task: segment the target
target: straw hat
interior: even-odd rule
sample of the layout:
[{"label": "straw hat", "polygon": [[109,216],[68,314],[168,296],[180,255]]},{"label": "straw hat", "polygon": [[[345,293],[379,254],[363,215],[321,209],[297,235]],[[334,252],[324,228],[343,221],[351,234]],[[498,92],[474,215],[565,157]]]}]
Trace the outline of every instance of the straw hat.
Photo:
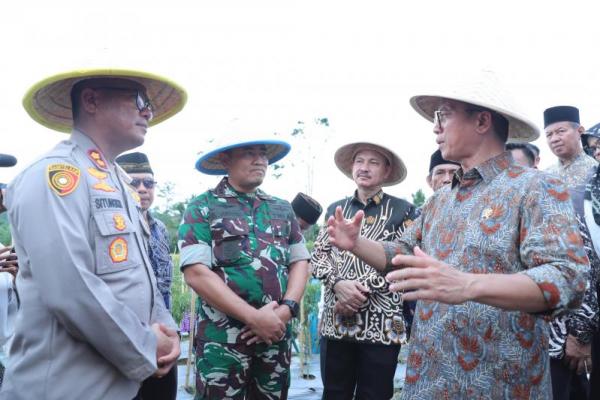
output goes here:
[{"label": "straw hat", "polygon": [[391,171],[387,178],[382,184],[382,186],[392,186],[401,182],[406,178],[407,172],[406,167],[400,157],[394,152],[382,145],[371,142],[354,142],[342,146],[335,152],[334,159],[336,165],[340,171],[349,178],[353,180],[352,169],[354,158],[359,151],[368,150],[376,151],[384,156],[388,161],[391,167]]},{"label": "straw hat", "polygon": [[286,156],[291,149],[291,145],[284,141],[269,137],[271,135],[259,134],[254,135],[246,132],[227,135],[222,135],[220,142],[217,148],[201,156],[197,161],[195,165],[196,169],[201,172],[210,175],[227,175],[227,171],[221,161],[219,155],[225,151],[246,146],[265,145],[269,164],[270,165],[280,160]]},{"label": "straw hat", "polygon": [[153,112],[154,116],[149,125],[155,125],[169,118],[181,110],[186,103],[187,97],[185,90],[175,83],[165,78],[146,72],[130,70],[112,69],[85,69],[58,74],[47,78],[35,84],[28,90],[23,99],[23,106],[31,117],[39,123],[51,129],[63,132],[70,132],[73,126],[71,100],[70,93],[74,84],[87,79],[96,78],[118,78],[130,80],[143,85],[146,89],[146,95],[153,106]]},{"label": "straw hat", "polygon": [[410,99],[410,104],[417,112],[428,120],[433,122],[435,111],[443,99],[455,100],[487,108],[497,112],[506,118],[509,122],[508,137],[513,142],[527,142],[536,140],[540,135],[538,127],[522,115],[521,111],[491,73],[484,71],[479,78],[469,82],[464,82],[449,89],[444,89],[430,93],[415,96]]}]

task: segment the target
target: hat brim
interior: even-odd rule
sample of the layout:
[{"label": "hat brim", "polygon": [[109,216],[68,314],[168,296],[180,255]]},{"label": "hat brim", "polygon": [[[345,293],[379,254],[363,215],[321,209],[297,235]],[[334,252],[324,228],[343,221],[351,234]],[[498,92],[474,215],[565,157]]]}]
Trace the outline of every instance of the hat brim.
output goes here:
[{"label": "hat brim", "polygon": [[51,76],[33,85],[26,93],[23,99],[23,105],[28,114],[36,121],[45,127],[62,132],[71,132],[73,125],[71,99],[70,95],[73,85],[83,80],[95,78],[118,78],[132,80],[146,87],[146,94],[153,107],[153,118],[149,123],[150,127],[159,123],[174,115],[183,108],[187,100],[187,95],[184,89],[177,84],[167,79],[157,75],[141,71],[118,69],[90,69],[72,71]]},{"label": "hat brim", "polygon": [[444,100],[454,100],[490,109],[497,112],[506,118],[509,124],[508,131],[508,138],[513,142],[528,142],[536,140],[540,135],[539,130],[534,123],[516,113],[499,106],[494,105],[472,98],[462,97],[454,95],[419,95],[411,97],[410,102],[411,106],[422,116],[432,123],[434,119],[434,113],[439,105]]},{"label": "hat brim", "polygon": [[369,142],[356,142],[344,145],[335,152],[334,159],[336,165],[340,171],[350,179],[354,179],[352,175],[352,167],[356,153],[362,150],[373,150],[383,155],[389,161],[391,169],[390,173],[386,179],[382,182],[382,186],[393,186],[403,181],[407,175],[407,170],[405,165],[399,156],[394,152],[387,148],[377,144]]},{"label": "hat brim", "polygon": [[197,161],[195,165],[196,169],[201,172],[210,175],[227,175],[227,171],[221,161],[219,155],[228,150],[242,147],[260,145],[266,145],[267,156],[269,165],[270,165],[280,160],[286,156],[292,148],[287,142],[276,140],[252,140],[254,141],[241,142],[220,147],[201,156]]}]

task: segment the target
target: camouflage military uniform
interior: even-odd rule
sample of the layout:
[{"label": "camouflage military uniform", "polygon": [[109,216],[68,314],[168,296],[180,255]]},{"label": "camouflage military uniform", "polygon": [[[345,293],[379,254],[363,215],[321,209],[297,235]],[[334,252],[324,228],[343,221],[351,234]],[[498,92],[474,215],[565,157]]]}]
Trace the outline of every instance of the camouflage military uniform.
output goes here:
[{"label": "camouflage military uniform", "polygon": [[[253,194],[236,193],[225,177],[215,189],[208,191],[194,199],[187,208],[179,233],[182,269],[193,264],[202,264],[209,267],[240,297],[257,309],[270,302],[281,300],[287,288],[288,266],[297,261],[310,259],[291,206],[288,202],[267,195],[260,190]],[[196,338],[197,398],[217,399],[244,398],[247,392],[255,392],[254,398],[277,399],[286,397],[289,384],[290,340],[289,329],[283,340],[270,346],[261,344],[247,346],[239,339],[243,323],[228,316],[201,300],[199,310],[200,321]]]}]

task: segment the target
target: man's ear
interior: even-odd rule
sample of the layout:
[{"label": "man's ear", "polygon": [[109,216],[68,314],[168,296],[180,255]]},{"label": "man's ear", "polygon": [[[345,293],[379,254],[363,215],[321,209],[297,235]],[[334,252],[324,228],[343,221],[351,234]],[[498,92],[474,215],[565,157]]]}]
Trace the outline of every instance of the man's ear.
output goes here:
[{"label": "man's ear", "polygon": [[98,93],[94,89],[88,88],[86,88],[81,91],[80,101],[81,107],[79,107],[87,113],[92,114],[96,113],[98,102]]},{"label": "man's ear", "polygon": [[580,125],[577,130],[580,136],[584,133],[585,133],[585,129],[584,126]]},{"label": "man's ear", "polygon": [[488,111],[482,111],[484,112],[480,112],[477,118],[477,130],[482,133],[486,132],[492,128],[492,116],[490,112]]},{"label": "man's ear", "polygon": [[426,181],[429,187],[433,190],[432,183],[431,174],[429,174],[428,176],[427,174]]}]

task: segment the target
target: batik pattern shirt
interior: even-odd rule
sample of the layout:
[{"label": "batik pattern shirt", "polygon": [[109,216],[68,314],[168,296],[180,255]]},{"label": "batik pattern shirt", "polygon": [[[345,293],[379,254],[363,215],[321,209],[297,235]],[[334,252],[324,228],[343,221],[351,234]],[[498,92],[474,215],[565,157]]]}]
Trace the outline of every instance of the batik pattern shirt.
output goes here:
[{"label": "batik pattern shirt", "polygon": [[587,344],[591,342],[594,333],[598,326],[599,318],[597,292],[596,290],[598,269],[600,268],[600,261],[594,249],[590,234],[585,224],[581,219],[579,215],[576,216],[580,227],[580,233],[583,239],[584,247],[590,261],[589,279],[589,283],[580,307],[571,313],[557,317],[549,325],[550,330],[549,341],[549,353],[552,358],[561,359],[564,355],[566,340],[569,333],[573,336],[582,344]]},{"label": "batik pattern shirt", "polygon": [[170,293],[172,281],[173,265],[171,256],[169,250],[169,234],[166,227],[163,222],[151,216],[148,211],[148,218],[150,231],[149,246],[148,254],[157,280],[158,289],[163,297],[166,306],[170,311]]},{"label": "batik pattern shirt", "polygon": [[[314,276],[324,283],[324,308],[321,334],[328,339],[340,339],[371,343],[388,344],[400,344],[406,337],[406,322],[403,317],[403,306],[399,294],[390,292],[384,275],[359,259],[349,252],[339,250],[330,244],[325,226],[316,239],[311,261]],[[398,239],[406,227],[413,223],[415,216],[415,207],[407,201],[385,194],[382,190],[363,204],[356,195],[331,204],[326,213],[326,219],[334,213],[337,206],[342,206],[344,218],[352,218],[358,210],[364,210],[365,216],[361,230],[361,234],[369,239],[390,241]],[[343,317],[333,311],[337,300],[333,287],[339,280],[348,280],[357,281],[371,290],[367,302],[358,312],[349,317]]]},{"label": "batik pattern shirt", "polygon": [[[260,190],[250,194],[236,192],[225,177],[215,189],[208,191],[192,200],[185,211],[179,231],[180,262],[182,270],[192,264],[201,264],[209,268],[219,276],[235,294],[257,309],[272,301],[281,301],[287,289],[288,267],[293,263],[310,258],[299,225],[289,202],[268,195]],[[243,323],[223,313],[201,299],[199,313],[198,340],[233,344],[242,342],[239,338]]]},{"label": "batik pattern shirt", "polygon": [[570,163],[566,164],[559,160],[556,164],[547,168],[545,171],[560,178],[567,187],[572,188],[586,184],[594,170],[598,166],[598,162],[593,158],[586,154],[585,152],[581,151]]},{"label": "batik pattern shirt", "polygon": [[409,255],[416,244],[428,254],[464,272],[474,273],[525,274],[536,283],[547,301],[548,311],[538,314],[516,311],[509,311],[475,302],[451,305],[433,301],[418,301],[411,337],[403,399],[547,399],[552,397],[549,369],[548,330],[546,319],[578,307],[586,287],[588,264],[568,191],[559,179],[536,170],[517,166],[509,153],[505,152],[466,172],[460,168],[452,184],[437,191],[423,207],[422,214],[397,243],[381,242],[387,252],[396,251]]}]

